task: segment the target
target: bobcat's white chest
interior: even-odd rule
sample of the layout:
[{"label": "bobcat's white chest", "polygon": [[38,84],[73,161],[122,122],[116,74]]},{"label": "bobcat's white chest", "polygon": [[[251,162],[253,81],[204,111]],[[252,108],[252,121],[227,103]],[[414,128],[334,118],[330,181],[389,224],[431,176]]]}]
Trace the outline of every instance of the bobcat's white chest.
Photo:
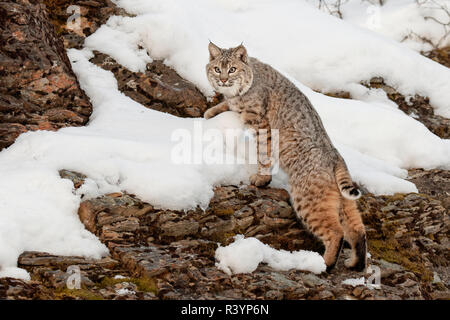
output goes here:
[{"label": "bobcat's white chest", "polygon": [[239,95],[239,87],[241,87],[237,84],[232,85],[234,86],[226,87],[218,87],[218,91],[222,94],[227,98],[230,98]]},{"label": "bobcat's white chest", "polygon": [[250,88],[253,82],[249,82],[243,86],[239,85],[241,84],[236,83],[232,86],[228,87],[218,87],[218,92],[222,94],[227,98],[231,98],[240,95],[244,95]]}]

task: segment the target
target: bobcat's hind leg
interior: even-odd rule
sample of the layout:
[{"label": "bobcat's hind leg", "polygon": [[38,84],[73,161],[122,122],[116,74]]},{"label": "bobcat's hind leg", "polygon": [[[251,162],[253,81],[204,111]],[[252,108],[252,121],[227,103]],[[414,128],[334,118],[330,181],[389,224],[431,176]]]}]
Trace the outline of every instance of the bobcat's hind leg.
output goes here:
[{"label": "bobcat's hind leg", "polygon": [[356,201],[343,198],[343,204],[341,212],[342,218],[341,220],[344,231],[344,238],[350,245],[352,249],[352,254],[350,258],[345,261],[345,267],[359,271],[365,270],[366,262],[367,249],[365,228],[362,222],[361,215],[356,205]]},{"label": "bobcat's hind leg", "polygon": [[297,194],[294,186],[293,193],[294,207],[297,213],[309,230],[323,242],[325,246],[325,252],[323,257],[329,273],[335,266],[341,251],[344,237],[344,232],[340,223],[339,218],[340,198],[341,196],[337,188],[322,188],[318,187],[308,188],[309,192],[303,196]]}]

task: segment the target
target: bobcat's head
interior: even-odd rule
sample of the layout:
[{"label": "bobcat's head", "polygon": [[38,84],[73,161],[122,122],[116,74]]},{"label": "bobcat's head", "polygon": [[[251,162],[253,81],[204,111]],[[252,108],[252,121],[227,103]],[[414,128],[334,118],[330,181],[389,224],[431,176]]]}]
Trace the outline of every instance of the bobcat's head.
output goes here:
[{"label": "bobcat's head", "polygon": [[246,49],[242,44],[237,47],[228,49],[223,49],[210,42],[208,47],[210,55],[210,60],[206,67],[207,76],[210,83],[216,91],[229,98],[238,95],[242,95],[246,93],[252,85],[253,77],[253,73],[251,68],[248,63],[248,58]]}]

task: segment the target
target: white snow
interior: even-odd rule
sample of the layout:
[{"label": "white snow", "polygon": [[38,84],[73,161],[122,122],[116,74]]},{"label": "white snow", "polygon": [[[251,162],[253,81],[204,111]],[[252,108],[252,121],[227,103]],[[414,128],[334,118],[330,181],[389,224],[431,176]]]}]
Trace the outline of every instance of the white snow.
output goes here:
[{"label": "white snow", "polygon": [[363,277],[359,277],[361,278],[351,278],[343,280],[342,283],[343,284],[354,286],[365,285],[366,281],[367,280]]},{"label": "white snow", "polygon": [[[296,0],[241,0],[237,1],[221,0],[197,0],[195,5],[183,0],[114,0],[119,5],[138,17],[112,18],[106,23],[114,30],[122,32],[124,36],[129,34],[128,26],[133,26],[153,59],[164,59],[166,64],[173,67],[184,77],[192,81],[207,95],[211,95],[212,91],[203,69],[209,53],[205,49],[210,39],[218,45],[225,47],[235,46],[243,41],[251,55],[276,67],[309,87],[324,92],[349,91],[356,99],[377,100],[390,105],[384,94],[362,86],[360,82],[376,76],[383,77],[387,83],[406,96],[417,94],[428,96],[437,114],[450,118],[450,70],[410,49],[405,45],[374,32],[339,19],[320,11],[306,1]],[[107,45],[96,49],[103,52],[109,49]],[[120,55],[120,50],[111,56]]]},{"label": "white snow", "polygon": [[342,284],[350,285],[354,287],[362,285],[367,287],[370,289],[380,289],[381,287],[381,285],[380,284],[376,284],[368,283],[365,278],[364,275],[363,277],[357,278],[352,278],[346,279],[342,281]]},{"label": "white snow", "polygon": [[294,269],[312,272],[318,274],[326,270],[326,266],[322,257],[316,252],[302,250],[293,252],[282,250],[277,250],[263,243],[257,239],[252,237],[246,238],[242,235],[237,235],[234,237],[235,241],[226,247],[219,246],[216,250],[215,257],[217,261],[216,266],[229,275],[241,273],[250,273],[256,270],[260,263],[267,263],[272,269],[283,271]]},{"label": "white snow", "polygon": [[[184,1],[152,1],[124,0],[117,2],[137,17],[113,17],[86,41],[86,49],[69,51],[69,57],[82,88],[91,100],[94,110],[87,127],[61,129],[56,132],[39,131],[22,134],[12,146],[0,151],[0,276],[30,277],[25,271],[16,267],[18,255],[27,250],[42,251],[63,255],[79,255],[96,258],[106,255],[109,251],[95,236],[85,230],[78,218],[77,211],[81,200],[107,193],[125,190],[156,206],[171,209],[205,208],[213,194],[214,185],[246,183],[255,166],[244,164],[218,164],[202,161],[210,145],[206,138],[222,133],[231,128],[238,130],[238,143],[248,142],[247,133],[236,113],[228,112],[209,120],[197,119],[183,119],[148,109],[119,92],[113,74],[88,62],[94,49],[109,54],[130,70],[141,71],[151,59],[162,59],[207,94],[212,93],[203,70],[208,58],[208,37],[223,46],[232,46],[244,40],[250,54],[272,64],[292,80],[312,101],[333,141],[346,160],[354,180],[376,194],[417,191],[415,185],[405,180],[409,167],[450,168],[450,144],[431,133],[423,125],[384,101],[378,92],[368,91],[357,83],[376,75],[386,76],[404,93],[428,94],[441,114],[447,112],[450,95],[448,88],[449,71],[394,42],[326,15],[300,1],[199,1],[195,7]],[[263,261],[281,268],[296,265],[304,256],[272,251],[247,239],[243,238],[263,253]],[[304,85],[325,90],[340,89],[349,90],[366,101],[335,99],[314,92]],[[58,177],[60,168],[76,171],[89,176],[84,185],[75,191],[71,181]],[[190,157],[195,164],[177,163],[179,147],[194,146]],[[246,160],[243,154],[232,155],[235,149],[227,142],[220,141],[219,155],[231,155],[232,159]],[[273,179],[272,186],[288,187],[286,174],[279,172]],[[313,254],[307,254],[301,265],[316,264]],[[285,262],[276,259],[286,256],[292,257]],[[273,18],[278,23],[267,23]],[[229,270],[236,271],[232,265]]]},{"label": "white snow", "polygon": [[[76,213],[80,202],[80,198],[72,193],[73,185],[70,181],[62,179],[58,176],[57,169],[36,160],[40,155],[33,154],[33,150],[27,148],[28,142],[25,135],[18,139],[24,141],[0,153],[0,213],[0,277],[11,276],[28,279],[29,277],[25,271],[16,268],[18,256],[24,251],[40,251],[66,255],[83,255],[98,258],[107,252],[106,247],[92,234],[85,230]],[[13,153],[17,146],[25,153],[25,158],[20,158],[21,152],[17,152],[12,158],[8,159],[8,153]],[[45,137],[38,132],[34,137]],[[64,148],[61,148],[59,152],[63,152]]]},{"label": "white snow", "polygon": [[132,72],[145,71],[146,64],[153,61],[147,54],[145,49],[138,48],[142,43],[142,38],[136,30],[133,24],[133,19],[129,19],[121,17],[114,16],[109,19],[108,25],[103,25],[93,34],[85,40],[85,47],[93,50],[97,50],[114,57],[117,62],[125,66]]},{"label": "white snow", "polygon": [[116,289],[116,294],[121,295],[132,295],[136,293],[136,292],[127,288],[121,288],[117,290]]},{"label": "white snow", "polygon": [[[43,131],[31,132],[21,135],[14,144],[0,153],[0,225],[0,263],[2,275],[26,276],[26,271],[15,269],[18,257],[24,250],[41,251],[63,255],[77,255],[98,258],[108,253],[107,248],[93,235],[84,228],[76,214],[83,194],[85,199],[107,193],[125,190],[156,206],[173,209],[187,209],[199,206],[205,208],[213,194],[213,186],[221,184],[238,184],[242,181],[247,182],[252,166],[244,165],[192,164],[178,164],[173,161],[172,153],[176,145],[185,145],[189,143],[172,139],[173,134],[180,130],[194,137],[198,128],[201,134],[211,128],[217,131],[233,128],[240,129],[238,137],[245,138],[241,120],[235,113],[229,112],[209,121],[202,119],[183,119],[145,108],[119,92],[113,74],[90,63],[87,59],[92,54],[87,50],[82,51],[70,50],[69,56],[83,88],[90,98],[95,109],[88,126],[80,128],[66,128],[55,132]],[[61,168],[84,173],[89,177],[81,188],[74,191],[72,181],[60,178],[58,172]],[[204,151],[200,148],[192,150],[194,158],[203,156]],[[223,152],[234,152],[230,147]]]},{"label": "white snow", "polygon": [[31,278],[27,271],[23,269],[14,267],[5,267],[0,270],[0,278],[5,278],[7,277],[21,279],[27,281],[31,280]]},{"label": "white snow", "polygon": [[[444,47],[450,45],[450,35],[446,33],[450,30],[450,26],[444,26],[450,22],[450,15],[446,13],[445,8],[450,14],[450,1],[446,0],[387,0],[380,6],[379,1],[351,1],[341,1],[340,9],[343,20],[368,29],[397,41],[403,43],[410,48],[417,51],[428,51],[436,47]],[[336,17],[336,0],[326,0],[328,7],[322,6],[321,9],[325,12],[330,13],[330,9]],[[319,0],[307,0],[312,6],[319,7]]]}]

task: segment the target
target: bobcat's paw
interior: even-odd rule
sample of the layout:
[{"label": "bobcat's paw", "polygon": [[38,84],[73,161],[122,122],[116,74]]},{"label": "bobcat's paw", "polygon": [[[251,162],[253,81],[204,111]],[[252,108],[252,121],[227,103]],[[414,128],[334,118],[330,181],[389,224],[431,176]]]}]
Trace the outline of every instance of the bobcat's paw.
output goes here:
[{"label": "bobcat's paw", "polygon": [[350,259],[346,259],[344,262],[345,267],[351,270],[360,272],[364,270],[366,267],[366,261],[363,259],[354,259],[348,258]]},{"label": "bobcat's paw", "polygon": [[344,263],[345,267],[350,269],[354,267],[357,262],[357,260],[353,258],[349,258],[344,261]]},{"label": "bobcat's paw", "polygon": [[258,187],[262,187],[266,186],[271,183],[272,177],[271,175],[267,175],[253,174],[250,178],[250,183]]},{"label": "bobcat's paw", "polygon": [[216,114],[214,110],[212,109],[214,108],[212,108],[208,109],[204,114],[204,118],[206,119],[209,119],[215,116]]}]

